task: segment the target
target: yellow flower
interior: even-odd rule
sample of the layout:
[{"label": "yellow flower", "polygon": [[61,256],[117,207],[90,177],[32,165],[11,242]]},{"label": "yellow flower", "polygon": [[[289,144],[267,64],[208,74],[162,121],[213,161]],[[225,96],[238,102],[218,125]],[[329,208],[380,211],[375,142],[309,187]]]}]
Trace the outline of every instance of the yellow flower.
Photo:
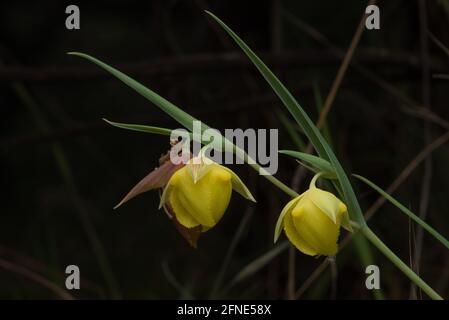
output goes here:
[{"label": "yellow flower", "polygon": [[305,254],[313,256],[317,255],[334,256],[338,250],[337,244],[339,235],[340,227],[343,223],[345,228],[350,228],[346,205],[331,193],[315,187],[313,179],[310,188],[304,193],[290,201],[284,208],[280,217],[285,232],[288,238],[295,246],[299,250]]},{"label": "yellow flower", "polygon": [[230,202],[231,194],[233,189],[249,200],[256,202],[250,192],[240,179],[232,170],[220,165],[206,157],[202,156],[198,156],[189,160],[185,166],[175,172],[171,177],[166,186],[162,195],[160,207],[168,203],[178,222],[185,227],[190,229],[200,226],[203,232],[213,227],[220,221]]}]

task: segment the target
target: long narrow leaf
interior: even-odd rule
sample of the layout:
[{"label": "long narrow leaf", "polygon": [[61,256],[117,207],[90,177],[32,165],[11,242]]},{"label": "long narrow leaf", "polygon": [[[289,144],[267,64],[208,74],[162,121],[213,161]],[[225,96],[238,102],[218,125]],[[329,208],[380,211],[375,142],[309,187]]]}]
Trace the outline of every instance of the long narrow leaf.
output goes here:
[{"label": "long narrow leaf", "polygon": [[345,200],[348,207],[348,211],[352,218],[362,226],[366,225],[361,209],[349,180],[341,165],[330,147],[317,128],[299,104],[288,90],[273,73],[239,36],[232,31],[224,22],[210,12],[206,11],[235,41],[253,63],[272,88],[295,119],[302,128],[309,139],[314,146],[319,156],[330,162],[334,168],[339,181],[341,185]]},{"label": "long narrow leaf", "polygon": [[249,58],[274,90],[275,92],[304,131],[314,146],[320,156],[327,159],[327,154],[318,137],[319,133],[318,129],[314,125],[310,118],[308,116],[302,109],[292,95],[262,61],[246,44],[240,37],[236,34],[221,20],[209,11],[206,11],[235,41]]},{"label": "long narrow leaf", "polygon": [[325,173],[330,176],[330,177],[335,176],[335,172],[333,168],[329,162],[319,157],[309,154],[301,152],[289,150],[279,150],[280,155],[281,154],[285,154],[289,156],[293,157],[306,162],[313,166],[313,167],[317,169],[317,173],[318,172],[320,171]]},{"label": "long narrow leaf", "polygon": [[286,130],[288,134],[298,150],[300,151],[304,151],[306,149],[306,145],[303,140],[299,133],[296,129],[296,125],[293,124],[290,119],[289,120],[283,111],[278,111],[277,114],[279,119]]},{"label": "long narrow leaf", "polygon": [[164,128],[152,126],[143,125],[135,124],[120,123],[111,121],[108,120],[103,118],[104,121],[113,126],[116,127],[129,130],[148,133],[164,135],[168,136],[172,133],[171,129]]},{"label": "long narrow leaf", "polygon": [[[153,91],[147,88],[135,80],[112,67],[101,61],[84,53],[74,52],[70,52],[69,55],[73,55],[81,57],[90,61],[109,72],[123,82],[140,94],[158,106],[162,110],[168,114],[191,132],[193,128],[193,123],[196,119]],[[299,194],[287,186],[272,175],[267,174],[263,176],[286,193],[293,197]],[[248,157],[246,153],[227,139],[224,139],[224,143],[230,144],[234,152],[242,156],[246,161]],[[253,169],[259,172],[265,170],[256,163],[248,163]],[[202,132],[208,128],[209,128],[206,124],[202,123],[201,130]],[[193,140],[196,139],[194,134]]]},{"label": "long narrow leaf", "polygon": [[[114,68],[99,60],[89,55],[83,53],[77,52],[70,52],[67,54],[78,56],[88,60],[94,63],[100,67],[107,71],[120,80],[147,99],[149,100],[185,127],[191,131],[193,130],[193,121],[197,120],[189,114],[184,111],[169,101],[162,97],[156,93],[130,77]],[[207,126],[203,124],[202,130],[206,130]]]},{"label": "long narrow leaf", "polygon": [[359,175],[353,174],[353,176],[357,178],[375,190],[399,209],[417,223],[424,229],[427,231],[434,237],[442,243],[445,247],[449,249],[449,241],[443,236],[425,222],[410,210],[399,202],[386,192],[378,186],[366,178]]}]

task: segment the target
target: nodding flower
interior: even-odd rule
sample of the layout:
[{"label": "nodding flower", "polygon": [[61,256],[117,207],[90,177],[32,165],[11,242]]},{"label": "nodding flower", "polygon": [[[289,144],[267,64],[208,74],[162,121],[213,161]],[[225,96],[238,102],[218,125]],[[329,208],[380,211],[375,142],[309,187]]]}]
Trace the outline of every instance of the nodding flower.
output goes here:
[{"label": "nodding flower", "polygon": [[200,154],[200,155],[189,160],[184,167],[178,170],[172,175],[164,189],[161,199],[160,207],[168,205],[172,214],[181,225],[189,229],[199,227],[204,232],[215,226],[222,218],[229,204],[233,190],[237,192],[247,199],[255,202],[254,198],[248,189],[233,171]]},{"label": "nodding flower", "polygon": [[319,255],[330,256],[336,255],[338,248],[338,238],[342,221],[348,221],[348,214],[346,205],[333,194],[316,187],[315,182],[319,175],[316,175],[312,181],[308,190],[292,200],[283,208],[281,215],[283,218],[283,228],[287,237],[290,241],[297,249],[305,254],[313,256]]}]

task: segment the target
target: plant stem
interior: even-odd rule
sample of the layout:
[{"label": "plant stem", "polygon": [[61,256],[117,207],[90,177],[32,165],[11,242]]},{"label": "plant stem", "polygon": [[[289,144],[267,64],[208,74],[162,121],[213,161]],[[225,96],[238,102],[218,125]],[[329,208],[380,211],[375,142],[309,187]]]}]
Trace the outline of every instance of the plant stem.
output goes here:
[{"label": "plant stem", "polygon": [[312,188],[316,188],[316,182],[321,175],[323,175],[323,172],[317,172],[319,173],[315,174],[310,183],[309,186],[310,190]]},{"label": "plant stem", "polygon": [[[352,226],[357,229],[375,246],[394,264],[414,283],[419,287],[434,300],[443,300],[443,298],[437,293],[423,280],[414,272],[381,241],[369,227],[365,225],[361,227],[357,222],[352,222]],[[289,195],[294,197],[299,195],[293,190],[273,176],[271,175],[265,175],[264,177],[280,189]],[[264,170],[257,164],[249,164],[253,169],[259,172],[259,169]]]},{"label": "plant stem", "polygon": [[443,298],[436,292],[426,283],[398,257],[383,243],[369,227],[364,226],[359,229],[362,234],[375,246],[394,264],[413,282],[419,287],[430,297],[435,300],[443,300]]}]

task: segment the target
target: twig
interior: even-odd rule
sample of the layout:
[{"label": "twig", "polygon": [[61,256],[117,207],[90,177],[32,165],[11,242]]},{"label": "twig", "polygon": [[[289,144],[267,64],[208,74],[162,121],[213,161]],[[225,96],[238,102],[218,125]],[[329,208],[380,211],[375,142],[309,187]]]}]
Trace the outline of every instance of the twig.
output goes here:
[{"label": "twig", "polygon": [[[319,115],[316,125],[319,129],[323,126],[328,115],[331,109],[336,96],[349,65],[352,59],[361,37],[365,28],[366,13],[364,12],[362,17],[345,54],[342,62],[328,94],[324,103],[322,110]],[[294,174],[294,181],[300,181],[303,176],[305,172],[305,167],[299,167]],[[305,153],[311,153],[313,150],[313,145],[309,142],[305,150]],[[320,33],[315,31],[313,34],[321,39],[325,38],[319,34]],[[377,0],[370,0],[368,4],[369,5],[375,4]]]},{"label": "twig", "polygon": [[[34,258],[10,248],[0,245],[0,255],[3,258],[8,257],[14,261],[9,262],[18,264],[31,271],[31,272],[43,274],[48,272],[49,267]],[[97,294],[101,298],[105,297],[104,289],[97,284],[92,282],[92,281],[81,276],[80,280],[83,285],[83,289],[88,290]],[[63,273],[58,271],[56,276],[61,277],[67,276]]]},{"label": "twig", "polygon": [[[201,53],[172,58],[161,58],[155,59],[150,62],[145,61],[133,63],[113,63],[117,68],[128,75],[145,77],[187,74],[194,72],[198,74],[219,71],[252,70],[253,65],[241,52],[227,52],[218,54],[206,53]],[[0,81],[54,82],[63,81],[86,80],[108,79],[109,75],[100,69],[82,65],[72,66],[39,66],[29,67],[13,65],[0,66]],[[291,51],[284,51],[280,54],[274,54],[270,52],[263,52],[259,55],[268,64],[274,67],[283,68],[319,66],[336,64],[342,62],[334,53],[313,49],[311,50]],[[390,65],[401,66],[416,69],[420,68],[420,58],[408,52],[388,51],[376,49],[359,49],[355,55],[356,59],[362,63],[375,65],[379,67],[386,67]],[[443,70],[446,63],[436,57],[432,57],[430,67],[434,70]],[[74,61],[68,57],[69,61]]]},{"label": "twig", "polygon": [[[430,110],[431,106],[430,76],[427,31],[427,9],[425,0],[419,0],[420,32],[421,51],[422,61],[422,101],[424,107]],[[421,190],[419,210],[419,216],[422,220],[426,219],[428,208],[432,174],[432,159],[429,154],[425,161],[423,180]],[[422,251],[424,233],[421,227],[417,225],[416,238],[416,243],[414,253],[414,263],[415,271],[419,276],[420,262]],[[427,144],[431,141],[431,130],[430,123],[426,121],[424,130],[425,140]],[[417,286],[413,284],[411,286],[411,290],[415,291]],[[420,290],[420,292],[420,298],[422,295]]]},{"label": "twig", "polygon": [[0,258],[0,267],[6,270],[20,275],[31,280],[32,281],[50,290],[62,299],[67,300],[74,300],[75,298],[70,294],[42,276],[28,269],[16,264]]},{"label": "twig", "polygon": [[217,293],[218,293],[220,288],[221,288],[226,271],[228,268],[237,246],[240,241],[244,231],[254,212],[255,208],[254,206],[249,206],[246,210],[240,223],[237,230],[234,235],[227,251],[225,257],[218,273],[217,274],[215,281],[210,294],[210,299],[216,298]]},{"label": "twig", "polygon": [[[361,37],[365,28],[366,13],[364,13],[354,34],[349,47],[346,53],[342,63],[335,78],[329,93],[324,103],[324,106],[320,115],[317,124],[318,129],[323,125],[328,114],[332,106],[343,79],[345,75],[351,60],[358,45]],[[378,0],[370,0],[367,5],[374,5]]]},{"label": "twig", "polygon": [[428,36],[429,34],[430,39],[449,57],[449,48],[444,45],[438,38],[436,38],[434,34],[427,30],[426,29]]}]

